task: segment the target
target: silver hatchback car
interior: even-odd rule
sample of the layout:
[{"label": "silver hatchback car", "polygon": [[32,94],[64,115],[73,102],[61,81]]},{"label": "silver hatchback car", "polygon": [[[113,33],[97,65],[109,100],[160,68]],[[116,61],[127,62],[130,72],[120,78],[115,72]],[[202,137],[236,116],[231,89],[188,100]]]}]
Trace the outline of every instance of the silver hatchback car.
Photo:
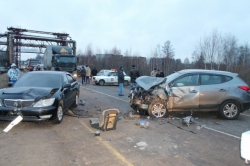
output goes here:
[{"label": "silver hatchback car", "polygon": [[145,76],[139,77],[136,81],[138,86],[131,90],[130,99],[130,104],[133,109],[142,113],[148,112],[148,114],[154,117],[166,117],[168,112],[173,111],[218,111],[223,118],[231,120],[237,118],[240,113],[250,108],[250,91],[249,86],[237,75],[239,74],[223,71],[209,70],[191,69],[187,69],[176,72],[164,78],[160,78]]}]

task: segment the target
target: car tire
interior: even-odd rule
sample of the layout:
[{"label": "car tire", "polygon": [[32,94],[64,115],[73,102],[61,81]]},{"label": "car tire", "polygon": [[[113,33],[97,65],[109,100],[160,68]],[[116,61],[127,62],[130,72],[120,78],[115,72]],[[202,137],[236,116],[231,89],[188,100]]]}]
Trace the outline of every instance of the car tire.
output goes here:
[{"label": "car tire", "polygon": [[128,86],[129,84],[129,82],[128,81],[124,81],[124,86]]},{"label": "car tire", "polygon": [[103,86],[105,84],[104,80],[100,80],[98,84],[101,86]]},{"label": "car tire", "polygon": [[64,106],[60,103],[57,108],[56,113],[54,116],[53,123],[56,124],[60,124],[62,122],[64,113],[63,107]]},{"label": "car tire", "polygon": [[77,92],[75,98],[74,102],[71,107],[74,108],[76,108],[79,104],[79,92]]},{"label": "car tire", "polygon": [[235,101],[233,100],[230,100],[223,102],[220,107],[219,110],[219,112],[222,118],[229,120],[233,120],[237,118],[238,118],[238,115],[239,117],[241,110],[239,109],[241,109],[239,104]]},{"label": "car tire", "polygon": [[164,102],[160,100],[155,100],[157,101],[153,101],[150,105],[148,109],[148,112],[151,117],[159,118],[163,118],[167,117],[168,113],[167,107],[165,103],[166,102]]}]

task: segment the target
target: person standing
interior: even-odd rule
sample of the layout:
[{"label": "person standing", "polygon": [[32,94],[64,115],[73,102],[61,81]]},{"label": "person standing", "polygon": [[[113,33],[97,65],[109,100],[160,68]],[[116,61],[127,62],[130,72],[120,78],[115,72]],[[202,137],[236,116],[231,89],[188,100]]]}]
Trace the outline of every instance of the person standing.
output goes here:
[{"label": "person standing", "polygon": [[161,69],[160,73],[160,77],[164,77],[164,73]]},{"label": "person standing", "polygon": [[87,64],[86,66],[86,84],[89,84],[90,82],[91,70]]},{"label": "person standing", "polygon": [[124,77],[123,68],[122,65],[118,71],[118,82],[119,86],[118,95],[120,96],[124,96],[123,93],[123,89]]},{"label": "person standing", "polygon": [[91,72],[92,76],[96,76],[97,74],[97,69],[94,67]]},{"label": "person standing", "polygon": [[82,81],[82,85],[85,84],[86,80],[86,71],[84,66],[83,65],[81,71]]},{"label": "person standing", "polygon": [[41,69],[40,65],[37,65],[36,71],[41,71]]},{"label": "person standing", "polygon": [[161,77],[160,70],[158,68],[157,72],[156,77]]},{"label": "person standing", "polygon": [[153,71],[151,71],[150,76],[152,77],[156,77],[157,71],[157,69],[155,67]]},{"label": "person standing", "polygon": [[13,85],[18,79],[20,72],[20,71],[17,67],[15,63],[12,63],[11,68],[9,69],[7,74],[8,74],[10,82],[12,82]]},{"label": "person standing", "polygon": [[132,65],[132,68],[131,68],[129,76],[131,77],[131,81],[130,86],[131,90],[133,87],[136,87],[136,81],[135,81],[140,75],[138,69],[135,68],[135,65]]}]

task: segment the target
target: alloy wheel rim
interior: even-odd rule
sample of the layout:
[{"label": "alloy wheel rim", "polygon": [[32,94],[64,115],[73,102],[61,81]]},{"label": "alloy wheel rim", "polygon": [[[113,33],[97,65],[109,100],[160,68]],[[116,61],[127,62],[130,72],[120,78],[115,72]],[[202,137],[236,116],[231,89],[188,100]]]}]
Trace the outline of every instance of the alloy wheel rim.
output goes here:
[{"label": "alloy wheel rim", "polygon": [[225,105],[223,111],[224,115],[227,117],[232,118],[233,117],[237,114],[238,110],[237,106],[236,105],[232,103],[229,103]]},{"label": "alloy wheel rim", "polygon": [[152,112],[153,116],[158,117],[156,118],[163,117],[166,113],[166,109],[164,105],[160,103],[156,103],[158,104],[154,104],[153,107]]}]

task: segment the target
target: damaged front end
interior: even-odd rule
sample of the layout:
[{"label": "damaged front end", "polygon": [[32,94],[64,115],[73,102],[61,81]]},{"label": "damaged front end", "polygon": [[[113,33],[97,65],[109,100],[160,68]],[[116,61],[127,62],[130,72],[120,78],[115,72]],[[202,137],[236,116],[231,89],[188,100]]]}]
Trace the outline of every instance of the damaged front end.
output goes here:
[{"label": "damaged front end", "polygon": [[167,115],[167,103],[169,98],[168,94],[165,89],[166,85],[165,86],[166,78],[154,77],[146,76],[142,76],[138,78],[137,77],[136,82],[138,86],[133,88],[132,89],[129,96],[130,98],[130,106],[137,112],[143,115],[147,114],[153,117],[159,118],[162,117],[166,117]]}]

